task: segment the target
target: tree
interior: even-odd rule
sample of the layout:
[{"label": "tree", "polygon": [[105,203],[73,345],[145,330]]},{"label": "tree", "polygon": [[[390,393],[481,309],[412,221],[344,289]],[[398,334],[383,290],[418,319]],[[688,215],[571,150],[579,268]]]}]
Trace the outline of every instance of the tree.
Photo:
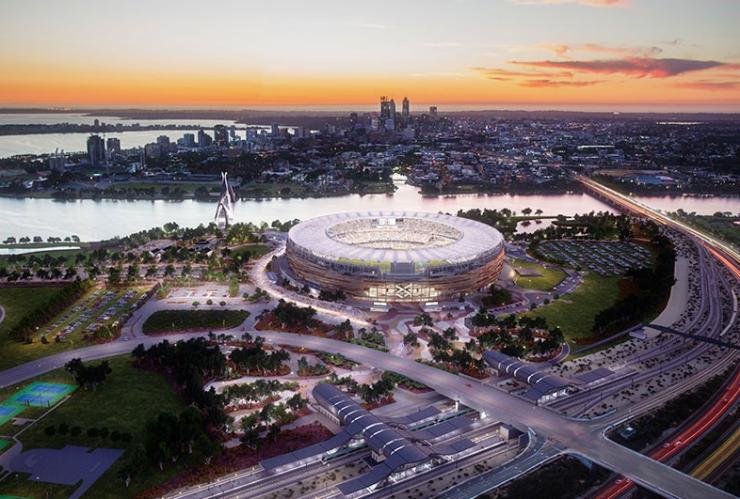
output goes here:
[{"label": "tree", "polygon": [[108,285],[112,286],[116,286],[120,284],[122,269],[121,271],[121,267],[110,267],[108,270]]},{"label": "tree", "polygon": [[241,443],[247,447],[255,450],[259,447],[261,440],[260,442],[259,432],[255,430],[249,429],[251,430],[245,431],[244,435],[240,439]]},{"label": "tree", "polygon": [[79,386],[85,387],[86,389],[91,388],[95,390],[100,383],[104,382],[107,377],[112,371],[108,361],[103,361],[99,364],[95,366],[86,366],[78,357],[71,360],[64,365],[65,370],[72,374]]},{"label": "tree", "polygon": [[194,447],[193,452],[197,460],[202,462],[207,465],[211,463],[213,457],[219,454],[221,447],[203,432],[200,432],[194,442]]},{"label": "tree", "polygon": [[423,312],[423,313],[415,317],[414,322],[414,326],[429,326],[429,327],[433,326],[433,321],[431,316],[427,312]]},{"label": "tree", "polygon": [[128,268],[127,275],[127,279],[129,282],[137,280],[139,276],[139,268],[138,264],[134,263],[132,263]]},{"label": "tree", "polygon": [[299,411],[307,405],[307,401],[299,394],[301,393],[296,393],[287,400],[287,404],[290,409],[295,412]]},{"label": "tree", "polygon": [[443,337],[449,341],[455,341],[459,339],[459,338],[456,331],[454,327],[447,327],[443,332]]},{"label": "tree", "polygon": [[278,439],[277,438],[280,433],[280,426],[277,424],[273,424],[269,427],[266,438],[271,441],[274,442]]},{"label": "tree", "polygon": [[416,334],[412,333],[407,333],[403,338],[403,344],[408,347],[415,347],[415,348],[420,346],[420,342],[418,341],[418,337]]}]

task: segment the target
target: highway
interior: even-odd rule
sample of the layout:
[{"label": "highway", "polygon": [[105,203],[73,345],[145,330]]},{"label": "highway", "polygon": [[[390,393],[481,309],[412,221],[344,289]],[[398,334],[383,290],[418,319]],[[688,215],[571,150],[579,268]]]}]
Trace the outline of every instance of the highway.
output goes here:
[{"label": "highway", "polygon": [[[722,242],[707,236],[679,222],[673,220],[589,179],[580,177],[581,182],[590,189],[626,210],[648,217],[687,235],[696,243],[700,259],[699,270],[701,281],[700,306],[685,330],[689,332],[696,332],[710,338],[725,340],[724,335],[729,331],[737,332],[738,299],[735,290],[740,274],[738,254]],[[724,393],[709,410],[702,414],[687,428],[650,454],[654,458],[662,461],[667,460],[689,447],[727,413],[737,400],[739,389],[740,371],[736,370],[733,380]],[[710,368],[686,381],[682,387],[687,389],[715,375],[737,358],[733,350],[724,349]],[[608,487],[597,497],[604,499],[621,497],[634,486],[633,481],[622,479]],[[690,346],[684,357],[679,356],[684,362],[710,351],[717,351],[704,343],[689,341]],[[661,394],[660,400],[642,405],[653,408],[678,394],[673,388]],[[681,361],[675,359],[675,355],[687,341],[674,340],[670,341],[674,364]],[[724,324],[723,319],[723,298],[731,300],[731,314]],[[659,369],[667,368],[666,363],[660,362]],[[612,421],[623,415],[615,414]],[[631,411],[640,408],[630,407]]]},{"label": "highway", "polygon": [[[421,382],[443,395],[459,402],[499,421],[508,422],[525,431],[530,427],[537,433],[548,437],[574,453],[621,474],[664,496],[691,498],[718,498],[731,496],[707,484],[606,439],[598,429],[586,424],[566,418],[549,409],[534,405],[529,402],[478,382],[419,363],[360,346],[327,338],[275,332],[254,331],[252,334],[264,337],[266,341],[273,344],[307,348],[312,350],[338,352],[353,361],[380,369],[394,371]],[[164,337],[152,337],[134,341],[114,342],[62,353],[19,366],[0,373],[0,386],[17,383],[62,366],[67,361],[74,357],[90,360],[128,352],[141,343],[148,345],[160,342]],[[192,334],[166,337],[171,341],[192,337]],[[238,327],[233,333],[242,331]]]},{"label": "highway", "polygon": [[[686,429],[674,436],[666,443],[650,453],[650,457],[659,461],[666,461],[689,447],[693,444],[725,414],[727,410],[733,406],[740,396],[740,370],[736,370],[732,381],[725,389],[714,404]],[[614,499],[623,495],[633,487],[633,482],[629,480],[619,480],[596,497],[600,499]],[[692,473],[696,477],[703,478],[700,474]],[[711,466],[707,464],[707,470],[711,472]],[[736,450],[738,441],[734,444]],[[724,455],[720,452],[719,456]]]},{"label": "highway", "polygon": [[740,426],[734,430],[734,431],[727,440],[726,440],[709,456],[698,466],[691,472],[692,476],[703,480],[707,479],[710,475],[727,461],[735,456],[740,449]]}]

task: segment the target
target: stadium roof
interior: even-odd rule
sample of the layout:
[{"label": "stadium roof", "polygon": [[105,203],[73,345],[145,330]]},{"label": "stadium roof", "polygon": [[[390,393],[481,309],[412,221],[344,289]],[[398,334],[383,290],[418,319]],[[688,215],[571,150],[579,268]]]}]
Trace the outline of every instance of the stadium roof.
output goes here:
[{"label": "stadium roof", "polygon": [[[371,262],[442,262],[457,263],[475,259],[478,256],[502,246],[503,240],[502,234],[492,227],[472,220],[444,214],[412,211],[368,211],[364,212],[346,212],[320,216],[303,222],[290,229],[289,238],[292,242],[322,258],[338,261],[343,259]],[[329,234],[329,229],[340,223],[352,221],[354,219],[383,219],[387,221],[402,219],[414,219],[433,222],[449,226],[460,233],[459,237],[447,244],[408,249],[380,249],[357,245],[337,240]]]}]

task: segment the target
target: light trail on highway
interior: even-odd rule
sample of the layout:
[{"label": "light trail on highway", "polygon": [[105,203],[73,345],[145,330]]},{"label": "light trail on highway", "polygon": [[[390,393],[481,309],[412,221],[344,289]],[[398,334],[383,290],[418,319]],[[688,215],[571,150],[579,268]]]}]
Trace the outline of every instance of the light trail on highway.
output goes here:
[{"label": "light trail on highway", "polygon": [[[729,246],[686,225],[663,215],[652,209],[643,206],[626,196],[584,177],[577,177],[583,184],[626,210],[640,214],[686,234],[698,241],[736,280],[740,280],[740,256]],[[732,382],[725,389],[721,397],[688,428],[669,440],[666,444],[650,453],[649,456],[659,461],[666,461],[694,443],[709,429],[727,413],[740,395],[740,370],[736,369]],[[614,499],[620,497],[629,491],[635,485],[632,480],[621,478],[596,496],[601,499]],[[733,293],[733,300],[736,305],[735,297]]]},{"label": "light trail on highway", "polygon": [[713,472],[729,459],[733,457],[740,449],[740,428],[737,428],[727,440],[691,472],[692,476],[703,480],[710,476]]},{"label": "light trail on highway", "polygon": [[[648,454],[652,458],[658,461],[665,461],[684,450],[698,440],[705,431],[710,428],[723,417],[726,412],[731,408],[740,396],[740,370],[736,370],[732,381],[725,389],[717,401],[690,426],[661,447]],[[627,493],[635,484],[630,480],[619,480],[597,496],[597,499],[615,499]]]}]

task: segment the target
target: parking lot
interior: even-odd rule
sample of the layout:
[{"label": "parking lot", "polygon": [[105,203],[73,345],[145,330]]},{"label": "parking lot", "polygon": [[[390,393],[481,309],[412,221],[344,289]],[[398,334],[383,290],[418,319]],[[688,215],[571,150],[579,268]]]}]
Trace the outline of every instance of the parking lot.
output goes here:
[{"label": "parking lot", "polygon": [[85,335],[93,335],[104,326],[114,326],[119,322],[124,321],[138,300],[142,297],[147,289],[141,288],[130,288],[118,290],[109,290],[98,288],[78,301],[74,306],[68,309],[55,320],[43,333],[48,338],[65,338],[76,333],[81,333]]},{"label": "parking lot", "polygon": [[559,240],[557,241],[544,241],[538,245],[537,250],[544,258],[562,262],[566,265],[580,270],[590,270],[602,276],[623,275],[629,268],[643,268],[649,266],[652,255],[649,249],[634,242],[616,241],[585,241]]}]

